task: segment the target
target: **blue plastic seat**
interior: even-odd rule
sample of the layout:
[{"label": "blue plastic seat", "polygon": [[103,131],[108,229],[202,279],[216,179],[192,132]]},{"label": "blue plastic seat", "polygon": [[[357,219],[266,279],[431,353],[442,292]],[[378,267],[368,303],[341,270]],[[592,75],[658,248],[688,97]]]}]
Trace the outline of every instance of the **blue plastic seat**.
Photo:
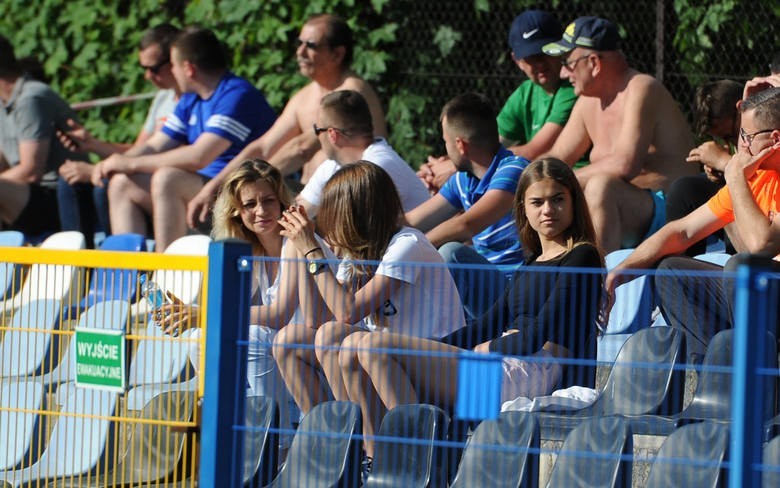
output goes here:
[{"label": "blue plastic seat", "polygon": [[11,328],[4,333],[0,345],[0,377],[25,377],[43,373],[50,362],[49,357],[56,357],[56,348],[50,347],[57,342],[52,340],[52,332],[56,329],[61,311],[59,300],[50,299],[46,300],[36,300],[25,304],[15,312],[11,324]]},{"label": "blue plastic seat", "polygon": [[624,415],[673,414],[682,410],[682,405],[684,386],[684,371],[675,367],[685,358],[683,333],[671,327],[649,327],[634,333],[622,347],[606,381],[604,388],[595,402],[587,407],[579,410],[538,414],[543,439],[561,440],[584,419],[592,417],[602,417],[610,415]]},{"label": "blue plastic seat", "polygon": [[450,488],[465,488],[477,486],[488,488],[538,487],[538,466],[539,460],[538,451],[530,452],[528,450],[538,450],[540,446],[540,438],[539,427],[534,414],[526,412],[510,411],[500,413],[497,419],[484,420],[479,424],[467,443],[455,478]]},{"label": "blue plastic seat", "polygon": [[632,479],[632,466],[630,461],[626,461],[624,457],[633,455],[632,435],[629,423],[619,416],[611,416],[589,419],[570,432],[559,452],[550,476],[548,487],[587,488],[597,488],[630,487]]},{"label": "blue plastic seat", "polygon": [[285,464],[269,486],[289,488],[298,487],[337,487],[350,488],[359,486],[362,443],[356,436],[362,432],[362,419],[359,407],[353,403],[332,401],[319,404],[305,415],[294,436]]},{"label": "blue plastic seat", "polygon": [[27,381],[19,382],[5,382],[0,385],[0,448],[0,471],[16,469],[32,455],[37,455],[37,431],[39,423],[38,415],[34,412],[42,408],[44,393],[44,387],[38,383]]},{"label": "blue plastic seat", "polygon": [[647,482],[647,488],[667,488],[671,486],[684,486],[702,488],[724,486],[726,476],[722,464],[726,457],[729,440],[728,427],[723,424],[708,422],[701,422],[680,427],[667,437],[658,452],[652,464]]},{"label": "blue plastic seat", "polygon": [[446,440],[450,418],[440,407],[424,404],[409,404],[396,406],[386,414],[379,429],[372,470],[364,487],[369,488],[390,487],[399,486],[424,488],[430,486],[440,486],[446,478],[446,473],[437,471],[437,467],[444,467],[443,458],[444,450],[435,443]]},{"label": "blue plastic seat", "polygon": [[[21,287],[21,274],[22,266],[11,263],[4,262],[0,264],[0,297],[4,300],[12,296]],[[0,247],[21,247],[24,243],[24,236],[21,232],[15,231],[0,231]]]}]

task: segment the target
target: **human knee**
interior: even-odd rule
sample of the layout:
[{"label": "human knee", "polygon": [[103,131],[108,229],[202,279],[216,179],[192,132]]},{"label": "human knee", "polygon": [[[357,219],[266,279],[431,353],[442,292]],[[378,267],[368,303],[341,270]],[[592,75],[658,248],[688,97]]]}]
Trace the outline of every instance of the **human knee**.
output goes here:
[{"label": "human knee", "polygon": [[340,347],[343,334],[343,324],[336,322],[327,322],[317,329],[314,339],[315,352],[318,358],[324,355],[338,352],[338,348]]},{"label": "human knee", "polygon": [[182,176],[186,172],[177,168],[164,167],[155,171],[152,176],[150,185],[152,197],[156,199],[163,198],[169,198],[176,193],[180,185],[183,181]]},{"label": "human knee", "polygon": [[110,200],[114,201],[118,198],[123,198],[127,195],[134,183],[128,175],[121,173],[117,173],[110,178],[107,192]]},{"label": "human knee", "polygon": [[618,188],[622,180],[612,175],[604,174],[599,174],[591,177],[588,181],[583,190],[586,199],[590,204],[597,203],[603,203],[613,199]]}]

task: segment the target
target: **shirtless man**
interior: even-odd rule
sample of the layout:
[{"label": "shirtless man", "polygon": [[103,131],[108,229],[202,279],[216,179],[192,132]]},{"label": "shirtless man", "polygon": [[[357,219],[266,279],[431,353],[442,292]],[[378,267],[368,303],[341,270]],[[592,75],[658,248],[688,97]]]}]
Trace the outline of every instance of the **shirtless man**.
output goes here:
[{"label": "shirtless man", "polygon": [[579,17],[567,27],[561,40],[542,47],[545,53],[562,57],[561,76],[570,81],[579,97],[567,123],[549,154],[573,165],[591,147],[590,164],[575,171],[583,188],[596,231],[598,242],[604,252],[637,245],[665,223],[664,191],[677,177],[696,174],[696,168],[684,161],[694,145],[692,134],[687,122],[674,99],[660,82],[629,67],[620,49],[620,38],[616,26],[608,20],[594,17]]},{"label": "shirtless man", "polygon": [[346,22],[333,15],[323,14],[310,17],[302,28],[298,41],[299,45],[296,52],[300,73],[312,80],[291,98],[274,125],[261,137],[253,141],[216,176],[208,182],[188,204],[187,223],[192,228],[205,221],[217,190],[225,177],[247,159],[258,158],[267,160],[287,176],[303,168],[301,182],[306,183],[316,168],[326,157],[320,150],[320,141],[311,129],[317,120],[320,101],[323,96],[337,90],[353,90],[359,92],[367,101],[371,112],[375,137],[387,137],[387,132],[384,114],[378,96],[368,83],[357,76],[350,68],[353,46],[352,32]]}]

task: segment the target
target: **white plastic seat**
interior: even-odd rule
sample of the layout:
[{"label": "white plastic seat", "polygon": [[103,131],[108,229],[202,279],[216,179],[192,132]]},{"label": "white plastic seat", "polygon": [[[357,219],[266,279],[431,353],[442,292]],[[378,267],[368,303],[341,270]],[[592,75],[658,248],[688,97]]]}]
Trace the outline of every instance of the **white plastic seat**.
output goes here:
[{"label": "white plastic seat", "polygon": [[23,460],[27,458],[29,452],[35,452],[36,431],[38,423],[38,415],[32,412],[41,409],[44,396],[44,386],[38,383],[27,381],[0,384],[0,471],[13,469],[19,466]]},{"label": "white plastic seat", "polygon": [[[34,300],[53,299],[59,300],[65,306],[69,307],[75,305],[81,300],[84,291],[78,288],[84,286],[84,272],[83,268],[67,265],[33,264],[30,269],[20,290],[9,300],[3,302],[2,312],[8,313]],[[85,239],[82,233],[75,231],[54,233],[41,244],[40,249],[59,250],[80,250],[85,248]]]},{"label": "white plastic seat", "polygon": [[4,480],[15,488],[26,485],[35,486],[35,481],[85,474],[94,470],[107,447],[112,448],[114,443],[109,437],[112,430],[109,417],[114,415],[118,396],[114,393],[104,391],[78,388],[69,395],[61,411],[57,422],[53,429],[46,448],[37,462],[26,468],[10,471],[0,472],[0,481]]},{"label": "white plastic seat", "polygon": [[51,350],[52,338],[52,331],[56,329],[61,311],[60,303],[57,299],[34,300],[22,305],[14,314],[10,329],[6,331],[0,344],[0,377],[24,377],[41,373],[45,367]]}]

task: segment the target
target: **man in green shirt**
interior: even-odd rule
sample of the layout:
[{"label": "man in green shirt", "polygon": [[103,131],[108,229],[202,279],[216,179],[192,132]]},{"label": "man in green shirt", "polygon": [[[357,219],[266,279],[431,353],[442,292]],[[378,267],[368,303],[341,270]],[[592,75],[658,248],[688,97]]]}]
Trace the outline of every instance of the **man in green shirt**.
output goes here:
[{"label": "man in green shirt", "polygon": [[[527,78],[508,98],[497,119],[501,143],[516,155],[532,160],[549,151],[568,119],[576,99],[572,86],[560,77],[560,63],[556,58],[542,53],[542,46],[560,38],[564,29],[553,14],[538,10],[526,10],[516,17],[511,26],[508,38],[512,59]],[[435,191],[456,171],[447,157],[429,157],[428,162],[422,165],[418,173],[430,190]]]}]

